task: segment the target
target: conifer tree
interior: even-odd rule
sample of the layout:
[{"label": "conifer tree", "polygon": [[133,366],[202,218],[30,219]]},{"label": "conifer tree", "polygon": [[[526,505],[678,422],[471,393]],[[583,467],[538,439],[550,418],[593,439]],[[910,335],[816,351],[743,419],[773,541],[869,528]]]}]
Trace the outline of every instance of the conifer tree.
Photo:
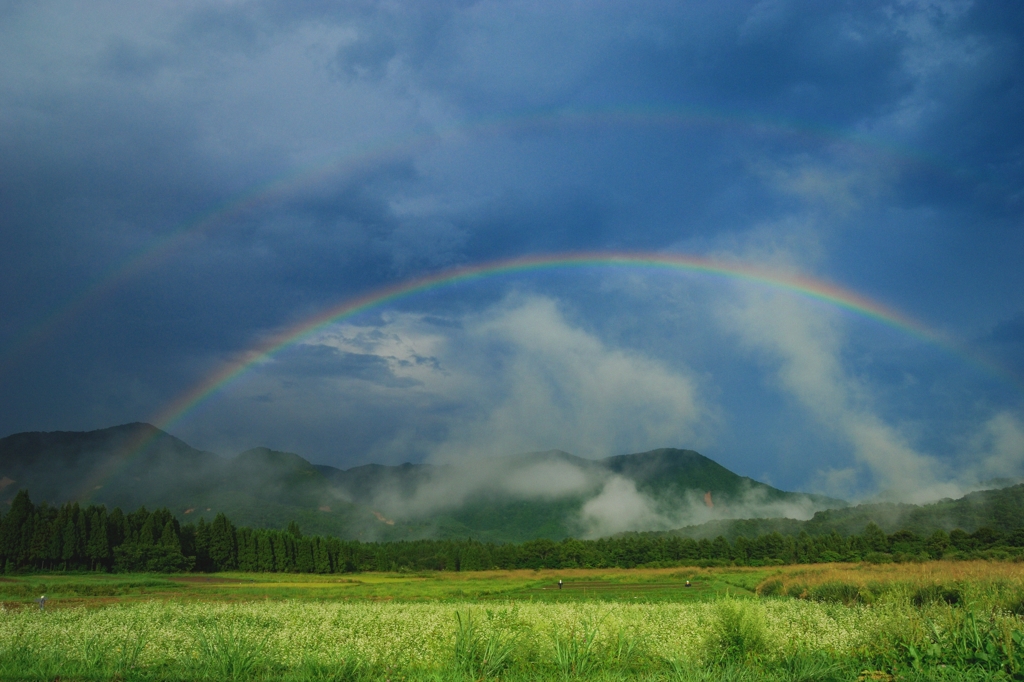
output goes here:
[{"label": "conifer tree", "polygon": [[331,566],[326,544],[323,538],[317,537],[314,540],[314,551],[313,555],[314,561],[314,569],[316,573],[325,574],[331,572]]},{"label": "conifer tree", "polygon": [[200,517],[195,529],[194,540],[194,545],[196,560],[196,570],[203,571],[207,571],[214,570],[210,556],[210,528],[204,518]]},{"label": "conifer tree", "polygon": [[155,529],[154,538],[155,544],[160,544],[160,540],[164,528],[168,522],[172,522],[175,534],[180,536],[180,527],[177,521],[167,508],[159,508],[152,513],[154,529]]},{"label": "conifer tree", "polygon": [[271,536],[278,531],[267,531],[263,530],[255,534],[257,561],[257,569],[261,572],[275,572],[275,564],[273,548]]},{"label": "conifer tree", "polygon": [[289,533],[283,534],[283,540],[285,549],[286,563],[286,570],[291,572],[299,570],[297,560],[297,546],[298,540]]},{"label": "conifer tree", "polygon": [[154,522],[151,514],[144,505],[134,512],[128,515],[126,526],[127,532],[126,543],[132,543],[142,545],[151,545],[155,544],[158,537],[158,531],[154,531]]},{"label": "conifer tree", "polygon": [[111,546],[118,546],[125,542],[127,538],[127,520],[120,508],[115,507],[108,517],[108,524]]},{"label": "conifer tree", "polygon": [[186,557],[195,557],[196,553],[195,544],[195,526],[191,524],[182,525],[176,524],[178,535],[180,542],[182,555]]},{"label": "conifer tree", "polygon": [[312,539],[307,537],[296,539],[296,560],[297,570],[302,573],[313,573],[315,567],[314,560]]},{"label": "conifer tree", "polygon": [[173,520],[168,520],[163,527],[159,543],[159,545],[167,547],[179,553],[181,552],[181,547],[180,538]]},{"label": "conifer tree", "polygon": [[56,513],[51,520],[51,528],[49,536],[49,544],[47,550],[47,556],[50,568],[54,568],[58,562],[62,561],[63,549],[63,528],[67,518],[67,507],[63,506],[56,511]]},{"label": "conifer tree", "polygon": [[111,558],[111,550],[106,513],[102,507],[92,513],[89,525],[89,537],[87,545],[87,554],[92,564],[93,570],[97,569],[101,564],[105,564]]},{"label": "conifer tree", "polygon": [[85,514],[77,502],[72,506],[72,517],[74,521],[74,560],[77,565],[87,565],[88,563],[86,548],[88,540],[88,535]]},{"label": "conifer tree", "polygon": [[16,495],[7,514],[3,518],[3,522],[0,526],[0,557],[4,558],[11,571],[15,570],[27,561],[31,535],[27,535],[26,529],[31,527],[31,520],[35,510],[27,490],[21,490]]},{"label": "conifer tree", "polygon": [[744,536],[740,535],[735,540],[733,544],[733,558],[741,565],[745,565],[749,559],[749,554],[748,554],[750,543]]},{"label": "conifer tree", "polygon": [[237,553],[234,528],[223,513],[218,513],[210,527],[210,537],[209,554],[213,565],[213,569],[217,571],[234,570],[237,566]]},{"label": "conifer tree", "polygon": [[239,571],[255,571],[257,567],[256,555],[252,529],[243,527],[235,529],[235,533],[237,552],[237,566]]},{"label": "conifer tree", "polygon": [[45,504],[36,512],[34,522],[34,529],[29,551],[29,561],[34,565],[44,569],[48,564],[50,539],[53,529],[48,508]]},{"label": "conifer tree", "polygon": [[85,534],[85,525],[80,506],[76,503],[66,504],[62,507],[61,513],[62,521],[59,528],[61,539],[61,550],[60,559],[65,569],[75,567],[84,560],[86,539]]},{"label": "conifer tree", "polygon": [[292,570],[289,559],[286,543],[286,537],[287,533],[277,532],[270,533],[270,540],[272,548],[274,560],[274,566],[273,570],[277,572],[289,572]]}]

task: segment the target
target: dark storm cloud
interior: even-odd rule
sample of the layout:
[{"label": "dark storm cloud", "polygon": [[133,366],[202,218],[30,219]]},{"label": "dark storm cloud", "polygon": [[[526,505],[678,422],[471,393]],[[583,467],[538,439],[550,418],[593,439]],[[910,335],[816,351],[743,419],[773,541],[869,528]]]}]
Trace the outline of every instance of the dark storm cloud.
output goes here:
[{"label": "dark storm cloud", "polygon": [[875,112],[878,105],[899,96],[908,86],[908,78],[901,73],[900,53],[902,47],[899,34],[877,6],[864,3],[836,3],[795,2],[789,3],[722,3],[715,9],[702,8],[693,14],[716,15],[710,26],[683,13],[660,26],[660,41],[638,40],[628,46],[643,59],[641,72],[648,78],[657,73],[664,79],[655,85],[663,93],[667,88],[677,96],[732,108],[816,121],[820,125],[850,123]]},{"label": "dark storm cloud", "polygon": [[428,10],[383,3],[357,17],[358,39],[338,51],[339,68],[347,73],[383,77],[388,61],[397,60],[460,97],[460,101],[472,107],[507,106],[507,98],[518,97],[518,107],[604,101],[626,95],[654,97],[656,101],[713,104],[754,109],[840,123],[853,122],[907,92],[911,77],[902,70],[901,54],[906,37],[885,7],[862,3],[823,4],[808,1],[787,3],[732,2],[707,4],[652,3],[637,8],[614,2],[588,5],[519,3],[503,6],[490,3],[431,3]]},{"label": "dark storm cloud", "polygon": [[1019,220],[1022,207],[1020,188],[1020,157],[1024,144],[1024,134],[1017,122],[1024,100],[1024,53],[1021,48],[1019,27],[1023,18],[1019,8],[1010,11],[1000,3],[975,3],[960,21],[950,22],[944,35],[950,52],[930,55],[933,71],[923,75],[906,103],[908,114],[917,118],[915,127],[905,130],[906,140],[916,148],[926,151],[933,165],[916,168],[904,178],[901,188],[908,204],[940,206],[947,210],[981,211],[992,216]]},{"label": "dark storm cloud", "polygon": [[[248,348],[350,298],[448,267],[539,252],[609,249],[681,249],[755,260],[773,258],[864,292],[962,338],[985,338],[1012,367],[1021,365],[1016,321],[1022,290],[1023,85],[1022,9],[999,2],[594,2],[336,2],[267,0],[166,6],[122,3],[0,3],[0,362],[0,435],[18,430],[98,427],[146,418]],[[423,456],[457,424],[480,444],[490,437],[469,424],[483,393],[448,387],[431,398],[405,363],[430,365],[431,351],[400,351],[377,338],[366,348],[344,350],[315,345],[284,352],[262,380],[286,392],[255,391],[278,410],[258,413],[266,443],[246,441],[254,416],[224,404],[221,426],[196,423],[194,434],[220,446],[304,443],[326,458],[335,438],[329,410],[304,423],[314,400],[345,405],[345,426],[359,432],[345,458],[369,452],[402,461],[401,449]],[[687,377],[689,362],[731,387],[770,384],[759,361],[667,328],[656,334],[624,336]],[[598,282],[568,277],[543,280],[566,298],[564,319],[604,343],[632,313],[654,326],[667,317],[662,299],[614,303]],[[464,319],[510,294],[496,281],[400,302],[397,309],[434,315],[415,343],[467,334]],[[856,414],[862,427],[909,414],[892,395],[911,372],[923,401],[948,364],[907,368],[891,356],[870,376],[886,415]],[[779,453],[828,442],[821,433],[805,433],[793,405],[767,447],[740,425],[729,449]],[[748,423],[772,424],[771,394],[723,403],[722,412],[762,409]],[[458,376],[494,371],[482,351],[459,356]],[[180,241],[128,277],[117,271],[182,233]],[[383,393],[368,401],[330,387],[350,381]],[[400,324],[384,311],[370,311],[358,324],[388,329]],[[880,349],[859,337],[843,358],[866,357]],[[84,292],[113,276],[107,293],[75,308]],[[687,325],[713,328],[706,301]],[[289,429],[322,428],[299,438]],[[45,336],[31,333],[55,318]],[[543,365],[543,353],[522,352]]]}]

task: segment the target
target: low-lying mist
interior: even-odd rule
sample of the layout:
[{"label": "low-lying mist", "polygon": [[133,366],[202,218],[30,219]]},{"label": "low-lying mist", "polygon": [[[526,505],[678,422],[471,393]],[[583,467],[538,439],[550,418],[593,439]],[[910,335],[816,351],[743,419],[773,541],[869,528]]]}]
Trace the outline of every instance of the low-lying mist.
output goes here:
[{"label": "low-lying mist", "polygon": [[[468,461],[457,464],[408,466],[383,468],[372,487],[339,486],[337,495],[347,501],[367,505],[392,520],[414,521],[481,505],[499,506],[519,502],[547,503],[570,502],[569,518],[559,519],[574,536],[593,538],[629,531],[666,530],[713,520],[762,517],[810,518],[814,512],[829,506],[820,499],[797,494],[784,494],[743,478],[738,491],[729,492],[658,485],[656,481],[646,480],[642,469],[638,480],[612,471],[605,461],[587,460],[559,451]],[[556,506],[560,513],[566,513],[564,504]]]}]

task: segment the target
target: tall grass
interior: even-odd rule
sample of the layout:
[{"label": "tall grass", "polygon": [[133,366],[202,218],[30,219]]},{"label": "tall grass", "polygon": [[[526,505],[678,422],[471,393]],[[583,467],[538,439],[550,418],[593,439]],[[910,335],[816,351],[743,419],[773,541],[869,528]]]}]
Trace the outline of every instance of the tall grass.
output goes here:
[{"label": "tall grass", "polygon": [[598,652],[597,648],[598,634],[598,624],[588,619],[584,619],[571,627],[568,631],[556,630],[552,632],[552,641],[555,665],[562,677],[567,679],[586,676],[592,673],[598,662]]},{"label": "tall grass", "polygon": [[433,603],[243,602],[230,604],[166,601],[93,608],[0,612],[0,680],[305,680],[540,680],[839,680],[888,679],[895,673],[906,679],[1024,678],[1024,628],[1020,618],[999,605],[1006,591],[993,590],[985,603],[977,590],[972,599],[950,604],[941,590],[919,596],[910,591],[869,604],[778,597],[681,604],[533,603]]},{"label": "tall grass", "polygon": [[210,628],[196,628],[197,652],[200,663],[195,669],[205,677],[214,680],[244,680],[260,676],[268,671],[268,657],[266,653],[269,631],[261,632],[230,620],[223,622],[214,622]]},{"label": "tall grass", "polygon": [[768,644],[762,610],[756,608],[751,602],[732,599],[724,599],[716,604],[718,618],[713,637],[709,643],[711,658],[722,660],[750,661],[766,653],[768,649]]},{"label": "tall grass", "polygon": [[951,667],[957,669],[1002,674],[1014,679],[1024,678],[1024,632],[1013,623],[990,614],[980,615],[970,611],[947,613],[943,619],[933,619],[928,622],[927,636],[921,641],[904,643],[913,669],[919,671],[939,667]]},{"label": "tall grass", "polygon": [[475,622],[471,611],[455,611],[456,628],[453,657],[456,669],[465,673],[474,679],[493,678],[509,666],[516,647],[516,635],[512,633],[491,629],[487,632],[482,632]]}]

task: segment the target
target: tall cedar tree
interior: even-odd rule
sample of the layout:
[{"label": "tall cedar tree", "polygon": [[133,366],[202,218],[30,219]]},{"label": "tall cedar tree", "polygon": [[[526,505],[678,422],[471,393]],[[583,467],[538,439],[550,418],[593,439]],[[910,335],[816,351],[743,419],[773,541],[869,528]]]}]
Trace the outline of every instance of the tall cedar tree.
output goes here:
[{"label": "tall cedar tree", "polygon": [[211,525],[210,536],[209,553],[214,570],[221,571],[237,569],[237,554],[234,528],[223,513],[218,513]]},{"label": "tall cedar tree", "polygon": [[89,537],[87,545],[87,554],[92,563],[93,570],[107,563],[111,556],[111,551],[106,512],[104,508],[99,508],[91,514]]}]

